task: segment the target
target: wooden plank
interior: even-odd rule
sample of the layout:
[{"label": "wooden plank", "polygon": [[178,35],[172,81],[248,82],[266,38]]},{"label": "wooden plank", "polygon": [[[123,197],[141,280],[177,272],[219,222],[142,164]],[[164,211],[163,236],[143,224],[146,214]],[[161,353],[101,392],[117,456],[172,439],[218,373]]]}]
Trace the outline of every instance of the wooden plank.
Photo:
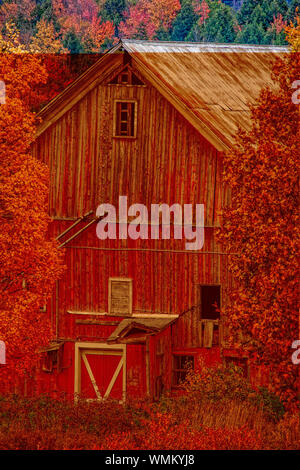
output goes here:
[{"label": "wooden plank", "polygon": [[95,392],[98,400],[101,400],[102,398],[101,394],[99,390],[95,379],[89,363],[85,353],[83,352],[82,351],[81,356],[82,358],[87,370],[88,374],[90,378]]},{"label": "wooden plank", "polygon": [[111,380],[105,393],[103,399],[108,398],[112,389],[122,368],[124,364],[124,357],[122,356],[118,365],[115,371]]},{"label": "wooden plank", "polygon": [[212,347],[213,337],[213,335],[214,321],[204,320],[206,321],[203,321],[204,328],[203,337],[203,347],[210,348]]},{"label": "wooden plank", "polygon": [[117,326],[121,322],[117,321],[103,321],[91,320],[87,320],[81,319],[83,320],[75,320],[76,325],[77,324],[94,325],[112,326]]}]

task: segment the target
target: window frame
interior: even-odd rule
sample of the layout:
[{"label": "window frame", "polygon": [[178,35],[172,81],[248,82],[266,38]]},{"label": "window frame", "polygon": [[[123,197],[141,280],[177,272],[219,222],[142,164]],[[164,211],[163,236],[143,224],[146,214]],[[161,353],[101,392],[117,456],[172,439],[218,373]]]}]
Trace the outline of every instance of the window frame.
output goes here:
[{"label": "window frame", "polygon": [[206,318],[203,316],[202,307],[202,288],[205,287],[219,287],[220,289],[220,303],[219,308],[221,311],[222,303],[222,285],[221,283],[217,284],[218,283],[215,283],[211,284],[198,284],[198,295],[199,315],[199,319],[201,320],[205,320],[220,321],[221,319],[221,314],[220,312],[219,318],[213,319]]},{"label": "window frame", "polygon": [[[131,278],[117,277],[110,277],[108,281],[108,311],[109,315],[116,316],[132,316],[133,310],[133,279]],[[124,282],[129,284],[129,297],[128,301],[129,305],[129,310],[127,313],[117,312],[112,312],[112,304],[111,300],[112,288],[112,283],[115,281],[120,282]]]},{"label": "window frame", "polygon": [[[117,70],[113,75],[111,75],[107,83],[108,86],[135,87],[146,87],[146,86],[143,80],[139,75],[137,71],[132,69],[132,67],[128,64],[122,67],[122,68]],[[123,81],[122,82],[122,77],[125,73],[128,74],[128,78],[127,82]]]},{"label": "window frame", "polygon": [[[113,138],[120,139],[130,139],[132,140],[137,138],[137,114],[138,104],[137,100],[127,99],[115,99],[114,102],[113,123]],[[118,111],[118,103],[130,103],[134,104],[133,128],[133,135],[118,135],[117,133]]]},{"label": "window frame", "polygon": [[173,353],[172,356],[172,387],[180,387],[185,378],[175,382],[175,378],[179,372],[181,378],[182,373],[186,376],[189,369],[187,368],[175,368],[175,362],[176,358],[181,357],[192,358],[192,370],[195,370],[195,355],[190,353]]}]

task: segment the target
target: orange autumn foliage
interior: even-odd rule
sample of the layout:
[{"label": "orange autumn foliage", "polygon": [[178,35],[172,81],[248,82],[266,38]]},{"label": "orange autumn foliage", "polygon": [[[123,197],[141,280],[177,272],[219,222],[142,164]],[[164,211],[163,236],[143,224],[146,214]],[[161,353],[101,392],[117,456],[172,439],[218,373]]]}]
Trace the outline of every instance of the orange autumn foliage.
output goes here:
[{"label": "orange autumn foliage", "polygon": [[287,35],[287,39],[292,48],[293,52],[300,52],[300,16],[295,17],[295,25],[293,22],[288,26],[285,29]]},{"label": "orange autumn foliage", "polygon": [[[29,60],[29,56],[34,55],[38,62],[43,65],[42,69],[46,78],[41,81],[30,81],[32,78],[32,71],[30,70],[28,80],[23,82],[27,89],[22,91],[22,101],[28,105],[29,109],[37,111],[55,96],[64,89],[79,75],[97,60],[97,56],[92,54],[73,57],[63,46],[55,31],[52,23],[41,20],[37,26],[37,32],[28,45],[24,45],[21,40],[19,31],[16,26],[12,21],[5,24],[0,35],[0,52],[18,54],[22,54],[21,58],[25,61],[24,53],[28,56],[26,60]],[[32,88],[29,83],[33,84]]]},{"label": "orange autumn foliage", "polygon": [[[299,327],[298,278],[299,274],[297,255],[299,248],[299,189],[298,182],[300,159],[300,115],[299,104],[294,103],[292,99],[294,91],[293,85],[300,77],[300,53],[290,52],[284,59],[277,60],[273,68],[273,79],[278,87],[275,91],[267,88],[262,90],[257,105],[251,107],[252,119],[252,128],[248,133],[240,131],[233,150],[224,156],[224,181],[230,186],[232,193],[231,207],[224,210],[223,217],[223,225],[219,237],[229,253],[229,268],[236,283],[229,296],[230,304],[224,312],[231,332],[231,340],[251,352],[259,363],[267,365],[270,370],[271,388],[291,407],[298,405],[297,394],[299,390],[299,366],[292,363],[292,343],[299,338]],[[290,35],[294,39],[300,35],[294,28]]]},{"label": "orange autumn foliage", "polygon": [[78,37],[89,49],[90,52],[99,52],[101,47],[106,39],[112,40],[114,36],[114,24],[110,21],[102,21],[98,14],[98,6],[96,1],[92,0],[53,0],[53,11],[56,16],[61,28],[61,34],[65,37],[69,31],[75,32]]},{"label": "orange autumn foliage", "polygon": [[51,334],[49,324],[45,314],[40,312],[40,307],[44,305],[52,292],[54,282],[60,275],[63,270],[61,256],[54,241],[46,239],[50,220],[47,214],[48,180],[48,169],[31,155],[30,146],[35,136],[35,116],[30,110],[38,99],[38,86],[47,82],[47,73],[40,59],[35,55],[26,53],[20,45],[16,34],[12,33],[10,39],[5,41],[0,37],[0,44],[5,51],[0,54],[0,78],[6,85],[6,103],[0,105],[0,222],[1,226],[0,237],[0,339],[6,343],[7,364],[0,367],[0,387],[12,378],[25,373],[31,369],[38,357],[37,350],[48,342]]},{"label": "orange autumn foliage", "polygon": [[167,31],[170,27],[181,7],[179,0],[139,0],[136,4],[131,5],[125,15],[125,21],[122,21],[119,26],[119,30],[122,37],[131,38],[140,38],[141,35],[149,39],[153,39],[157,31],[160,29]]},{"label": "orange autumn foliage", "polygon": [[37,53],[60,54],[68,52],[63,46],[55,30],[53,23],[49,23],[43,19],[38,22],[36,27],[37,29],[36,35],[32,37],[30,47],[30,51],[33,53]]}]

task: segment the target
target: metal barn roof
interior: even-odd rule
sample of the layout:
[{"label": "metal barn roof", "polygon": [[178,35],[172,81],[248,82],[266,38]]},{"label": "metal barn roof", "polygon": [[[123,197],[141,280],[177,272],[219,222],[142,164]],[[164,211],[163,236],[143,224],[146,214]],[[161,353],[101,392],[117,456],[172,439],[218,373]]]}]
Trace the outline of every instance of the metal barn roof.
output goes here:
[{"label": "metal barn roof", "polygon": [[274,87],[274,83],[271,77],[272,62],[278,57],[289,51],[286,47],[226,44],[144,41],[123,40],[122,44],[125,50],[146,68],[166,86],[171,94],[182,102],[182,104],[214,134],[219,137],[225,147],[230,147],[239,125],[246,131],[250,126],[249,104],[254,104],[262,88],[266,86]]}]

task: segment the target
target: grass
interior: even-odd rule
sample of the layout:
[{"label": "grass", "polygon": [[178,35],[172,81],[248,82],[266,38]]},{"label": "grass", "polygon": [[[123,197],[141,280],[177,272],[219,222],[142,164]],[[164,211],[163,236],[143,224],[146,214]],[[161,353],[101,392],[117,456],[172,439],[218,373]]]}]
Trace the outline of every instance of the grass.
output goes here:
[{"label": "grass", "polygon": [[133,449],[219,449],[223,450],[248,449],[281,449],[300,450],[300,436],[299,415],[286,414],[275,422],[263,409],[245,402],[225,399],[218,402],[200,402],[195,406],[194,397],[184,396],[175,398],[165,397],[158,403],[140,402],[130,403],[125,407],[113,402],[99,403],[80,402],[76,404],[62,400],[55,400],[45,396],[26,398],[14,395],[0,397],[0,449],[18,450],[69,449],[116,449],[120,450]]}]

